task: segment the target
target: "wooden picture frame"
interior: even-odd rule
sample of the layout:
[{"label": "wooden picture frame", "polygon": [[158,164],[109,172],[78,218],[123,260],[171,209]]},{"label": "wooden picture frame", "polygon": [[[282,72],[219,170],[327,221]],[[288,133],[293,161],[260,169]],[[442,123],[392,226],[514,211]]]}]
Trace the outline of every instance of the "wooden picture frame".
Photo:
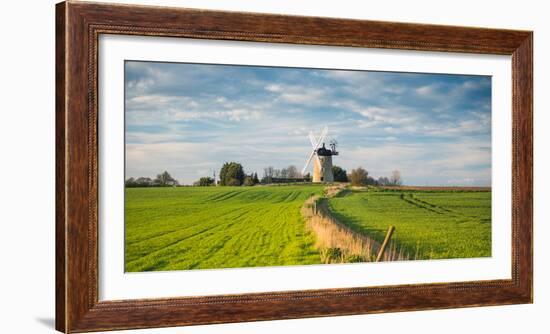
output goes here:
[{"label": "wooden picture frame", "polygon": [[[533,299],[532,201],[533,177],[533,32],[524,31],[307,17],[106,4],[66,1],[56,6],[56,329],[65,332],[79,332],[296,318],[495,305],[531,303]],[[508,55],[512,56],[512,206],[512,278],[499,280],[351,288],[193,297],[113,301],[98,301],[98,104],[98,37],[103,34],[180,37],[206,39],[252,41],[373,48]]]}]

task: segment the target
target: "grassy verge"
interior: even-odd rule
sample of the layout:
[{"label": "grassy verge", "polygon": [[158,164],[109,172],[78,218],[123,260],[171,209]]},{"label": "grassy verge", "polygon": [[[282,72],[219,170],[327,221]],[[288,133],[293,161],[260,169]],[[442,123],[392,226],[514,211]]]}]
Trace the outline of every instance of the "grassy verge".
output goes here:
[{"label": "grassy verge", "polygon": [[[315,236],[316,241],[315,245],[320,252],[322,263],[334,263],[372,262],[376,260],[376,256],[380,248],[380,243],[364,234],[357,233],[349,227],[335,219],[328,208],[327,204],[328,199],[315,196],[306,201],[302,209],[302,214],[306,221],[306,226]],[[402,251],[398,251],[396,245],[392,242],[384,254],[381,260],[386,261],[404,260],[408,259]],[[345,189],[340,192],[333,192],[332,195],[335,196],[346,191]]]}]

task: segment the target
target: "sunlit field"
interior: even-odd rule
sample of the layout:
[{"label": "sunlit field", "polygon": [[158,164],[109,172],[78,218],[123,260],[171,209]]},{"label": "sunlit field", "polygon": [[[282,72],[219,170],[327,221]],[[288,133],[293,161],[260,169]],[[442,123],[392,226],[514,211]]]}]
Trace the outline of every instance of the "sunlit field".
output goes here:
[{"label": "sunlit field", "polygon": [[[327,263],[322,260],[321,249],[316,249],[316,234],[306,228],[306,223],[300,212],[305,201],[314,195],[323,196],[324,185],[294,185],[287,186],[126,188],[126,220],[125,269],[129,272],[294,265],[318,264]],[[491,255],[491,191],[387,191],[374,188],[367,190],[348,190],[328,199],[328,208],[333,217],[357,233],[379,242],[383,240],[389,225],[396,226],[391,242],[403,251],[408,259],[433,259],[486,257]]]},{"label": "sunlit field", "polygon": [[336,218],[358,232],[369,236],[378,241],[382,241],[389,225],[395,226],[396,230],[392,240],[412,258],[423,259],[466,258],[491,256],[491,191],[377,191],[372,189],[368,191],[353,191],[329,200],[330,209]]},{"label": "sunlit field", "polygon": [[322,192],[323,186],[301,186],[225,187],[132,188],[126,189],[126,230],[125,265],[126,271],[178,270],[191,269],[269,266],[277,266],[320,263],[320,256],[313,246],[315,237],[306,231],[304,221],[300,213],[300,209],[306,199]]}]

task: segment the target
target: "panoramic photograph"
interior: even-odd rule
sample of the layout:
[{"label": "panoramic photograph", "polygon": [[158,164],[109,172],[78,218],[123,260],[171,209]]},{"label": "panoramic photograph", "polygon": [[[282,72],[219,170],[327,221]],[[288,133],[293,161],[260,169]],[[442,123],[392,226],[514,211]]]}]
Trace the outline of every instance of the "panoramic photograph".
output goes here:
[{"label": "panoramic photograph", "polygon": [[208,64],[136,61],[126,60],[125,68],[125,272],[136,272],[354,263],[477,258],[491,256],[491,76]]}]

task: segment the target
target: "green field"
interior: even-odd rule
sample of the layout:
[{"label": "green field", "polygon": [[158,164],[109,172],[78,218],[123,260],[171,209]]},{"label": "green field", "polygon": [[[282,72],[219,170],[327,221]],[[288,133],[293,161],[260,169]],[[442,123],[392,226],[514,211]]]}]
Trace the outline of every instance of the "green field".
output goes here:
[{"label": "green field", "polygon": [[416,256],[421,259],[466,258],[491,256],[491,191],[374,191],[354,191],[343,196],[329,199],[329,207],[337,219],[361,233],[366,234],[379,241],[383,241],[384,237],[389,225],[394,225],[396,229],[392,240],[414,258]]},{"label": "green field", "polygon": [[[324,185],[293,185],[289,186],[139,188],[126,188],[125,257],[125,268],[127,272],[170,270],[200,269],[317,264],[322,263],[319,250],[315,248],[315,236],[307,230],[299,209],[311,195],[323,195]],[[340,221],[355,230],[379,241],[383,239],[389,224],[397,228],[392,240],[414,258],[415,254],[421,259],[482,257],[491,255],[491,193],[470,191],[383,191],[371,189],[367,190],[344,191],[342,195],[328,199],[330,211]]]},{"label": "green field", "polygon": [[276,266],[320,263],[319,252],[313,247],[314,237],[305,231],[305,225],[300,213],[300,209],[306,199],[315,194],[321,194],[323,186],[300,186],[240,187],[189,187],[167,188],[126,188],[125,267],[127,272],[146,271],[267,266]]}]

